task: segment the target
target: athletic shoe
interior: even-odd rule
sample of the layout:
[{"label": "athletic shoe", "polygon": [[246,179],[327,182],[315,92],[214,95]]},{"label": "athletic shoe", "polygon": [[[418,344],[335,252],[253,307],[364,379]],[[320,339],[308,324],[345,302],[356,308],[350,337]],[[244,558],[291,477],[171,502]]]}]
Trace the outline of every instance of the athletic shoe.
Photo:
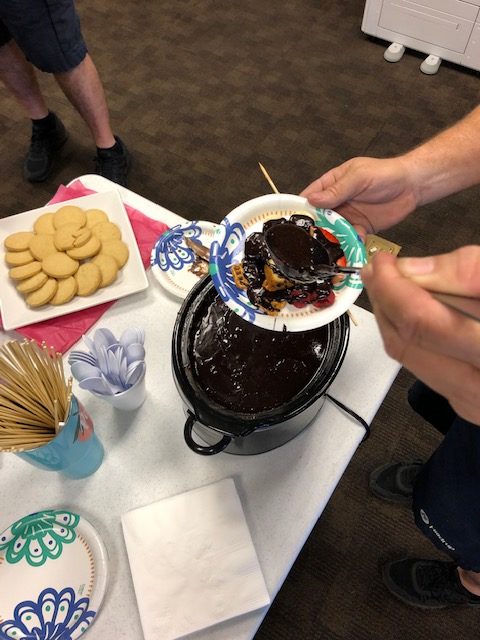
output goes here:
[{"label": "athletic shoe", "polygon": [[425,609],[435,609],[453,606],[470,606],[475,607],[480,606],[480,596],[476,596],[465,589],[460,582],[456,564],[451,561],[427,560],[411,558],[406,558],[387,562],[382,568],[382,577],[386,586],[391,593],[403,602],[414,607]]},{"label": "athletic shoe", "polygon": [[424,463],[420,460],[412,460],[406,462],[388,463],[375,469],[371,474],[369,480],[369,486],[372,493],[378,497],[387,501],[399,504],[411,505],[412,501],[413,489],[416,479],[422,468]]},{"label": "athletic shoe", "polygon": [[53,169],[54,163],[59,151],[68,139],[68,134],[61,120],[53,113],[54,123],[52,127],[39,126],[34,122],[32,125],[31,143],[24,162],[24,175],[27,180],[31,182],[44,182]]},{"label": "athletic shoe", "polygon": [[131,162],[131,156],[127,148],[123,142],[119,137],[115,136],[116,144],[113,149],[97,149],[97,155],[95,158],[95,172],[100,175],[114,182],[123,186],[127,186],[127,177]]}]

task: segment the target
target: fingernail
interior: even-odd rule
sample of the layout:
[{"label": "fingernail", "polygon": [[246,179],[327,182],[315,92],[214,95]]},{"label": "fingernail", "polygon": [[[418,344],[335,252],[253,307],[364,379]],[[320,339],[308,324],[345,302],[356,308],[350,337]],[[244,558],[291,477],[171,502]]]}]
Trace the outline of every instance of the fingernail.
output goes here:
[{"label": "fingernail", "polygon": [[425,258],[404,258],[398,261],[399,270],[406,276],[417,276],[426,275],[432,273],[434,269],[434,259],[430,256]]}]

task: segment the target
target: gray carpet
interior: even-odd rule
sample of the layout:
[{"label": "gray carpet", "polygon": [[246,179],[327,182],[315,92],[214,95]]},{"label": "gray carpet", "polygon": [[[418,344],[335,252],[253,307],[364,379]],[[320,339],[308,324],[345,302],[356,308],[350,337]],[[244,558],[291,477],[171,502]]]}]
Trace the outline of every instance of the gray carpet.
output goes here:
[{"label": "gray carpet", "polygon": [[[135,154],[129,188],[187,217],[218,221],[239,202],[270,191],[256,164],[263,161],[280,190],[295,193],[329,168],[354,155],[390,156],[404,151],[453,122],[476,105],[479,93],[478,74],[444,62],[437,76],[425,76],[418,70],[422,57],[409,51],[398,65],[383,61],[384,44],[364,36],[360,30],[363,7],[362,0],[272,2],[268,0],[232,0],[226,4],[213,0],[164,0],[154,3],[81,0],[78,5],[86,39],[106,86],[114,127]],[[402,371],[374,421],[372,438],[359,449],[261,626],[255,640],[423,640],[441,637],[476,638],[479,615],[476,610],[419,611],[409,609],[386,594],[378,573],[378,563],[388,555],[405,552],[440,557],[414,528],[409,511],[378,502],[367,491],[368,472],[380,463],[413,455],[428,456],[440,440],[407,406],[405,395],[412,378]],[[12,99],[0,89],[0,217],[44,205],[59,184],[92,171],[94,150],[85,127],[49,76],[40,78],[51,107],[63,117],[72,135],[54,175],[44,185],[26,185],[21,176],[22,161],[30,128]],[[385,235],[402,246],[404,255],[421,255],[448,250],[469,242],[479,242],[478,206],[480,190],[476,188],[423,208]]]}]

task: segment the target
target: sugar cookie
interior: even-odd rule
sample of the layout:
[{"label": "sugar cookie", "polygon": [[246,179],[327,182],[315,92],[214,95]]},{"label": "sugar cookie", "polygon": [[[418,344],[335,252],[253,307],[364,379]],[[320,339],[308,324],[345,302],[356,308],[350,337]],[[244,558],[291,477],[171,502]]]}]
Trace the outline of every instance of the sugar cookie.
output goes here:
[{"label": "sugar cookie", "polygon": [[30,251],[26,250],[27,251],[11,252],[7,252],[5,255],[5,260],[8,266],[13,267],[17,266],[21,266],[33,261],[34,259]]},{"label": "sugar cookie", "polygon": [[104,254],[99,254],[91,261],[98,266],[101,272],[101,287],[107,286],[114,282],[117,276],[118,270],[119,269],[116,260],[112,256]]},{"label": "sugar cookie", "polygon": [[68,256],[77,260],[83,260],[95,256],[100,250],[101,246],[101,242],[96,236],[92,235],[88,241],[84,244],[82,246],[76,247],[66,252]]},{"label": "sugar cookie", "polygon": [[74,234],[75,238],[74,243],[74,247],[81,247],[85,245],[91,238],[92,234],[90,229],[84,227],[78,230]]},{"label": "sugar cookie", "polygon": [[102,222],[109,222],[107,214],[103,211],[99,209],[90,209],[85,211],[86,219],[86,226],[91,229],[95,224]]},{"label": "sugar cookie", "polygon": [[30,242],[29,249],[35,259],[41,261],[49,255],[58,252],[54,242],[54,236],[47,234],[42,234],[40,235],[35,235]]},{"label": "sugar cookie", "polygon": [[41,267],[46,274],[55,278],[63,278],[71,276],[76,272],[80,264],[64,253],[58,252],[49,255],[41,262]]},{"label": "sugar cookie", "polygon": [[26,298],[27,305],[33,308],[39,307],[44,305],[50,301],[54,296],[56,292],[57,288],[57,281],[53,278],[48,278],[46,282],[38,289],[29,294]]},{"label": "sugar cookie", "polygon": [[85,225],[86,221],[86,217],[84,211],[80,207],[69,205],[65,205],[67,206],[62,207],[55,212],[53,216],[53,222],[55,229],[57,229],[66,224],[70,224],[74,223],[81,227]]},{"label": "sugar cookie", "polygon": [[50,304],[55,305],[61,305],[66,303],[73,299],[76,294],[77,290],[77,282],[74,276],[72,276],[67,278],[61,279],[57,281],[58,285],[57,290],[53,298],[49,302]]},{"label": "sugar cookie", "polygon": [[33,232],[22,231],[10,235],[4,240],[4,244],[5,248],[9,251],[24,251],[29,248],[29,244],[34,235]]},{"label": "sugar cookie", "polygon": [[91,238],[91,231],[86,228],[78,228],[76,224],[66,224],[56,230],[54,237],[54,242],[55,246],[58,251],[64,251],[75,248],[76,246],[80,246],[86,243]]},{"label": "sugar cookie", "polygon": [[9,272],[9,276],[14,280],[24,280],[33,276],[40,272],[42,268],[41,262],[35,261],[24,265],[12,268]]},{"label": "sugar cookie", "polygon": [[53,223],[53,219],[54,213],[45,213],[36,220],[34,224],[34,230],[36,234],[42,234],[53,235],[55,232],[55,228]]},{"label": "sugar cookie", "polygon": [[119,268],[121,268],[125,265],[127,261],[129,256],[129,252],[128,247],[123,241],[119,240],[109,240],[102,242],[102,247],[100,253],[104,255],[109,255],[115,259]]},{"label": "sugar cookie", "polygon": [[75,277],[77,284],[77,294],[80,296],[87,296],[92,294],[100,287],[101,281],[101,272],[98,266],[92,262],[81,264],[80,266],[74,277]]},{"label": "sugar cookie", "polygon": [[17,291],[23,294],[27,294],[32,292],[38,289],[48,280],[48,275],[41,271],[33,276],[24,280],[20,281],[17,287]]},{"label": "sugar cookie", "polygon": [[121,240],[121,232],[118,226],[114,223],[107,221],[109,222],[102,222],[95,224],[92,228],[92,233],[102,241],[117,240]]}]

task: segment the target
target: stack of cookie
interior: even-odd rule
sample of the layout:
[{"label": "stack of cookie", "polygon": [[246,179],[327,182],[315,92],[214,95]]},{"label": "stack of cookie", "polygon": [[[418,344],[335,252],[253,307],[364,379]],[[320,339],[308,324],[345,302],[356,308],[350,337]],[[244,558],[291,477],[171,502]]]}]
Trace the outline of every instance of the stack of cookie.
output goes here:
[{"label": "stack of cookie", "polygon": [[76,206],[68,205],[62,207],[53,213],[45,213],[35,221],[33,231],[22,231],[10,235],[5,239],[4,244],[6,250],[5,259],[8,266],[10,278],[15,282],[17,290],[24,295],[27,305],[33,309],[47,304],[60,305],[70,301],[76,296],[90,296],[100,288],[108,286],[116,280],[119,270],[123,268],[128,260],[129,254],[128,246],[122,241],[120,228],[110,221],[104,211],[97,209],[84,210]]}]

